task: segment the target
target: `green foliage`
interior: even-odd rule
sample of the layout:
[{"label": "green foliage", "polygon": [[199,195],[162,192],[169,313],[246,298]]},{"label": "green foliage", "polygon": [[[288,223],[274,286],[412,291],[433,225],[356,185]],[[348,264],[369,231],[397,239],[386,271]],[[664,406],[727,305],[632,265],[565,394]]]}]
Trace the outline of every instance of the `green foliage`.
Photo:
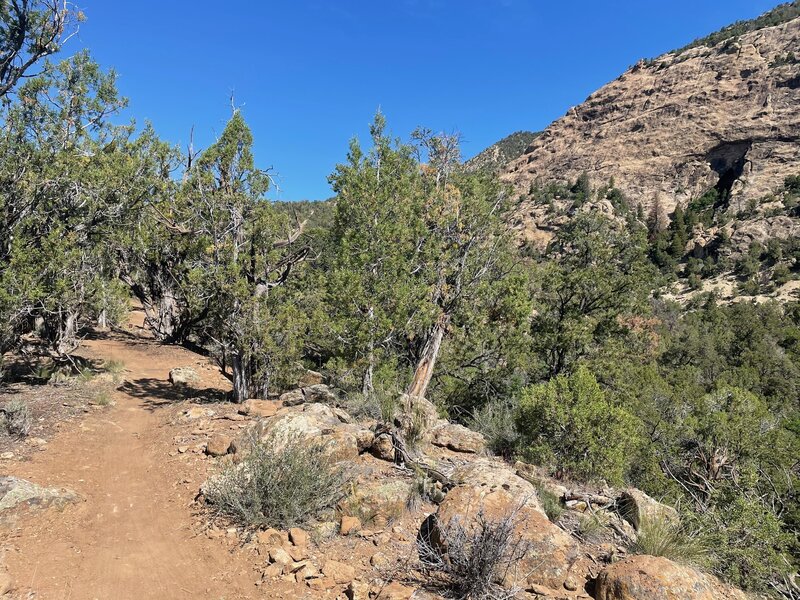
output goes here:
[{"label": "green foliage", "polygon": [[535,276],[540,288],[536,291],[537,313],[532,323],[533,349],[544,361],[548,376],[553,376],[572,369],[578,359],[596,351],[608,339],[624,332],[619,320],[625,314],[639,310],[646,301],[654,276],[645,255],[645,242],[643,229],[631,231],[600,215],[589,213],[578,215],[558,231],[556,238],[548,248],[547,255],[551,260],[541,266]]},{"label": "green foliage", "polygon": [[[331,254],[326,258],[325,301],[331,317],[320,324],[325,356],[339,366],[343,363],[361,374],[361,394],[368,395],[375,390],[377,373],[388,363],[394,366],[396,382],[409,385],[417,396],[426,393],[441,353],[454,361],[448,353],[457,348],[445,338],[465,339],[475,331],[487,332],[492,322],[500,323],[509,310],[515,310],[505,293],[513,285],[518,291],[524,282],[509,276],[514,268],[505,218],[506,192],[492,176],[465,173],[459,167],[457,138],[419,130],[413,135],[418,147],[395,141],[386,134],[384,117],[378,113],[371,129],[372,146],[366,153],[357,141],[352,141],[347,163],[339,165],[330,179],[336,195],[334,225],[329,240]],[[498,350],[481,353],[480,361],[463,360],[480,377],[483,368],[499,361]],[[451,381],[440,382],[448,395],[463,392]],[[498,334],[491,346],[501,346],[506,340]],[[425,168],[420,163],[422,154],[428,155]],[[473,352],[475,345],[468,345],[465,350]]]},{"label": "green foliage", "polygon": [[524,391],[520,400],[516,426],[521,433],[523,454],[537,464],[548,465],[558,474],[584,479],[606,479],[612,482],[620,482],[626,471],[639,434],[636,420],[624,409],[609,402],[592,374],[582,366],[571,376],[560,375],[543,384],[534,385]]},{"label": "green foliage", "polygon": [[782,582],[783,576],[793,569],[787,558],[790,554],[792,535],[784,530],[781,521],[769,505],[752,492],[741,493],[728,490],[721,493],[714,509],[702,516],[702,521],[708,529],[709,545],[712,550],[713,571],[725,580],[748,591],[770,593],[774,591],[770,583]]},{"label": "green foliage", "polygon": [[519,131],[509,135],[465,162],[465,168],[469,171],[498,171],[520,156],[542,132]]},{"label": "green foliage", "polygon": [[305,524],[336,504],[345,495],[348,474],[327,455],[324,448],[297,438],[285,439],[251,440],[243,459],[235,463],[227,463],[222,470],[210,479],[204,492],[207,499],[218,513],[234,520],[245,527],[274,528],[284,529]]},{"label": "green foliage", "polygon": [[541,486],[536,486],[537,496],[542,507],[546,515],[551,522],[557,522],[566,510],[562,504],[560,498],[555,494],[549,490]]}]

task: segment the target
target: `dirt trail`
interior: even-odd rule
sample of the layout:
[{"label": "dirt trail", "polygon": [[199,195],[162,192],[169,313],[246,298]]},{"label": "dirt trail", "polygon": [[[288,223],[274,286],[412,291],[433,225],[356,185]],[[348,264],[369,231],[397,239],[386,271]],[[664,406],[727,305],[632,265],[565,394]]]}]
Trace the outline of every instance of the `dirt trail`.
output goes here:
[{"label": "dirt trail", "polygon": [[88,599],[111,600],[158,598],[241,598],[266,597],[253,586],[257,576],[239,553],[229,551],[223,544],[196,532],[191,503],[200,483],[196,473],[187,473],[185,464],[170,456],[172,431],[166,424],[172,411],[167,400],[158,397],[158,390],[164,388],[171,367],[196,363],[199,357],[181,348],[161,346],[148,340],[119,335],[87,342],[82,352],[85,356],[123,361],[127,370],[124,377],[129,383],[115,394],[115,406],[93,412],[78,424],[59,432],[50,442],[46,451],[36,454],[31,461],[11,465],[11,473],[43,485],[67,487],[78,492],[85,501],[61,511],[52,510],[24,517],[9,531],[1,533],[6,560],[20,597],[43,599]]}]

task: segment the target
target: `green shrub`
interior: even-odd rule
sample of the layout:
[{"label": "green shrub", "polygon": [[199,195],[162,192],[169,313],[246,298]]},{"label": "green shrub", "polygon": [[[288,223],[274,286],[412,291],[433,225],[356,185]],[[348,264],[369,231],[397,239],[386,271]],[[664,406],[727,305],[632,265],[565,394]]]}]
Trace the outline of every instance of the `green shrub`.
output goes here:
[{"label": "green shrub", "polygon": [[777,286],[781,286],[788,282],[791,278],[791,273],[789,269],[785,264],[781,263],[774,267],[772,276],[772,280]]},{"label": "green shrub", "polygon": [[648,518],[640,522],[636,540],[628,546],[628,551],[633,554],[641,554],[666,558],[679,563],[697,566],[701,566],[707,562],[708,556],[708,547],[706,539],[698,532],[689,530],[682,525],[671,520],[663,518]]},{"label": "green shrub", "polygon": [[239,463],[228,463],[208,481],[204,494],[207,500],[220,513],[247,527],[273,527],[283,529],[303,524],[336,504],[344,495],[349,477],[346,471],[327,455],[324,448],[299,438],[292,438],[284,442],[273,438],[262,441],[251,439],[245,456]]},{"label": "green shrub", "polygon": [[495,401],[486,404],[476,411],[470,420],[469,427],[483,434],[486,439],[488,449],[498,456],[509,457],[514,453],[519,436],[515,422],[515,408],[511,403],[500,401]]},{"label": "green shrub", "polygon": [[593,374],[581,366],[575,373],[569,376],[560,375],[546,383],[531,386],[523,392],[516,420],[521,437],[523,454],[532,462],[550,467],[559,475],[566,475],[582,479],[594,479],[603,478],[611,482],[620,482],[627,468],[638,436],[636,419],[625,410],[607,401]]},{"label": "green shrub", "polygon": [[740,283],[739,288],[740,292],[745,295],[750,296],[757,296],[760,290],[760,285],[754,278],[750,278],[745,281]]},{"label": "green shrub", "polygon": [[0,428],[4,429],[8,434],[23,437],[29,434],[32,423],[32,418],[29,406],[23,399],[13,399],[0,409]]},{"label": "green shrub", "polygon": [[607,524],[607,520],[601,512],[594,514],[584,514],[578,519],[577,535],[586,542],[598,541]]},{"label": "green shrub", "polygon": [[557,495],[541,486],[535,486],[537,491],[537,495],[543,510],[550,521],[556,523],[563,514],[565,509],[561,502],[561,500]]}]

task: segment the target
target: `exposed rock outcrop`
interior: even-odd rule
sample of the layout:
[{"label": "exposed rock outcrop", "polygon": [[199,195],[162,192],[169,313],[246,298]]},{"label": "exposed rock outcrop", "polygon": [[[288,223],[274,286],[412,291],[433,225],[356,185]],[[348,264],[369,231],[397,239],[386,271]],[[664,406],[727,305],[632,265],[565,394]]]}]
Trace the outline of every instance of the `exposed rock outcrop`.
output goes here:
[{"label": "exposed rock outcrop", "polygon": [[494,467],[489,461],[480,461],[458,473],[462,482],[447,493],[434,516],[424,523],[420,534],[429,538],[432,546],[440,552],[447,552],[448,539],[454,527],[461,527],[469,531],[477,527],[479,517],[493,524],[511,518],[514,534],[524,549],[524,556],[506,575],[504,586],[530,590],[541,586],[557,590],[582,588],[586,579],[586,568],[577,542],[567,533],[549,521],[541,509],[533,486],[510,471],[499,466]]},{"label": "exposed rock outcrop", "polygon": [[337,460],[352,459],[371,447],[374,437],[373,431],[352,422],[351,417],[341,410],[322,403],[312,403],[282,408],[272,418],[259,420],[248,435],[254,435],[258,438],[274,437],[278,442],[295,437],[324,445],[328,453]]},{"label": "exposed rock outcrop", "polygon": [[700,46],[641,62],[591,95],[584,103],[571,109],[536,138],[524,154],[506,167],[502,178],[513,184],[521,199],[517,221],[526,238],[536,241],[546,227],[527,195],[532,183],[571,183],[585,172],[594,188],[608,183],[610,178],[634,205],[642,203],[647,211],[657,200],[667,213],[677,204],[685,205],[715,186],[721,192],[731,194],[730,209],[733,214],[745,207],[748,201],[761,198],[781,185],[786,176],[800,173],[800,110],[800,60],[782,60],[788,49],[800,47],[800,18],[755,31],[712,47]]}]

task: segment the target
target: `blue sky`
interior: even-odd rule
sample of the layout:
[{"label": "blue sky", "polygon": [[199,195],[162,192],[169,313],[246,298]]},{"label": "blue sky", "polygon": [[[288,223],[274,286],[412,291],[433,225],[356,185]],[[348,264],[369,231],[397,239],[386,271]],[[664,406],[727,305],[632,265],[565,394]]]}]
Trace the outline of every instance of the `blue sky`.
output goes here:
[{"label": "blue sky", "polygon": [[79,4],[88,17],[67,52],[86,46],[103,66],[117,69],[121,92],[131,100],[131,114],[141,123],[150,119],[164,138],[185,146],[194,125],[196,146],[205,147],[214,140],[230,114],[231,92],[254,132],[258,165],[275,169],[281,189],[271,197],[288,200],[329,198],[327,178],[337,162],[344,160],[350,137],[366,138],[368,125],[378,106],[386,114],[391,132],[404,137],[418,125],[446,131],[459,130],[465,136],[464,155],[470,156],[515,130],[540,130],[641,58],[656,56],[739,19],[751,18],[775,6],[777,0],[607,0],[548,1],[544,0],[308,0],[281,1],[139,0],[84,0]]}]

